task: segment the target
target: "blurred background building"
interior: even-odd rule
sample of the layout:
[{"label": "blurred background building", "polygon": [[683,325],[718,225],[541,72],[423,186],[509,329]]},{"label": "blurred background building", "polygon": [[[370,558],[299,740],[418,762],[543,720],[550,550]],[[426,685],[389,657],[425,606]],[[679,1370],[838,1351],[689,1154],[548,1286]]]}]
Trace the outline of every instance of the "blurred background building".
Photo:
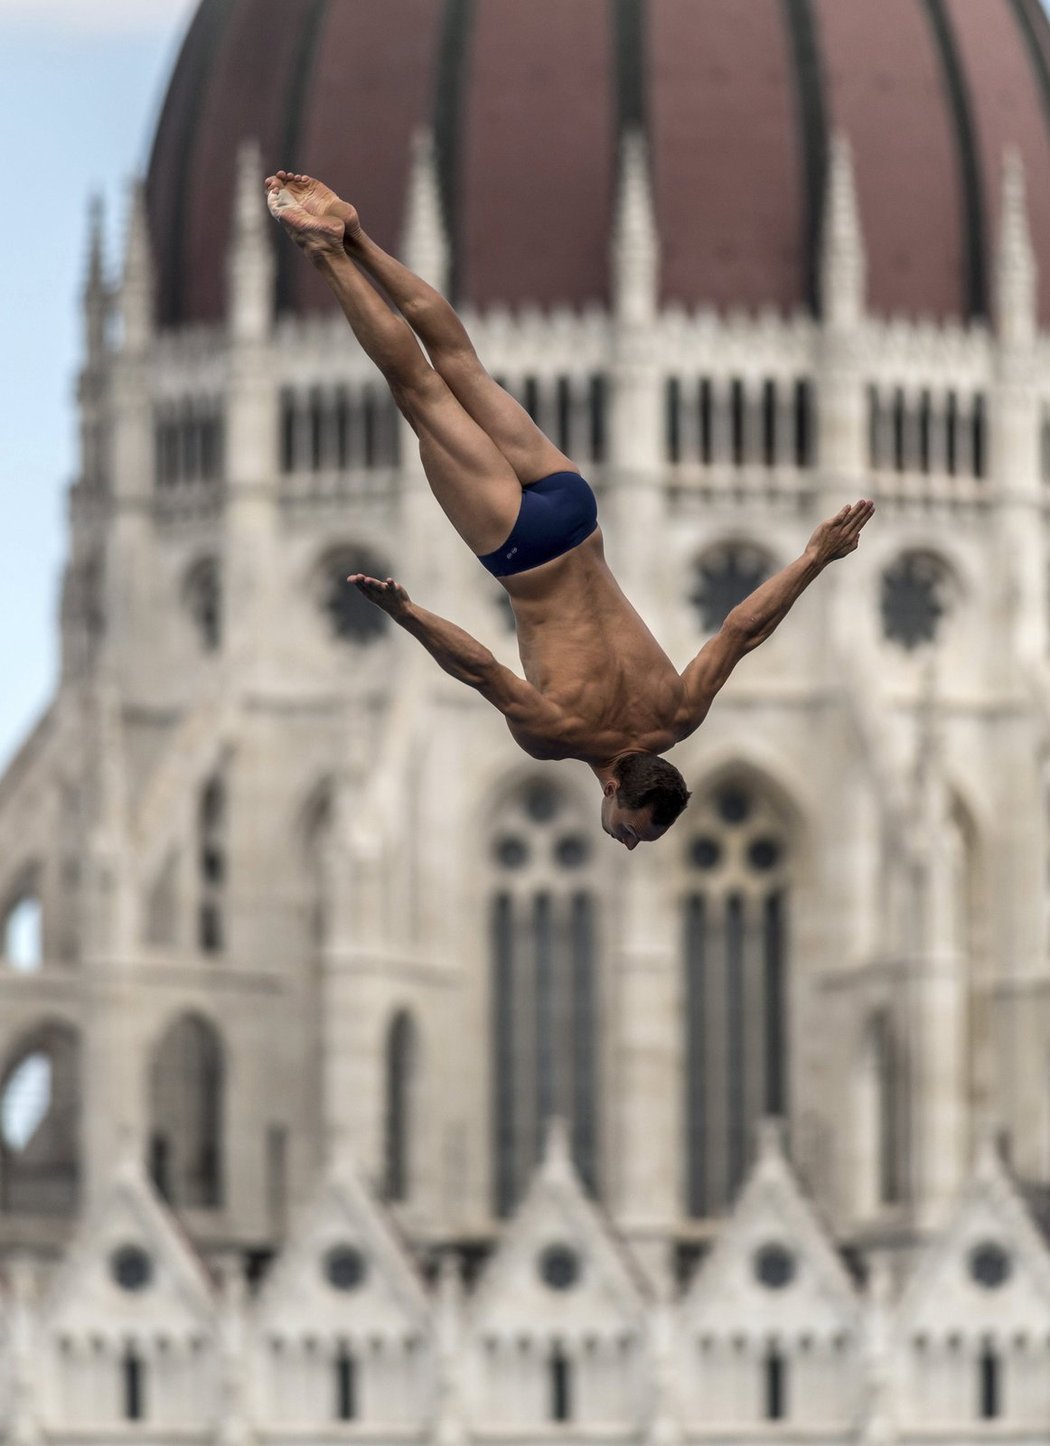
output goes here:
[{"label": "blurred background building", "polygon": [[[0,1417],[5,1442],[643,1441],[1045,1442],[1050,1431],[1050,711],[1046,519],[1050,495],[1050,26],[1033,0],[202,0],[175,70],[119,266],[103,256],[96,214],[83,292],[82,469],[71,491],[59,691],[0,783]],[[735,602],[800,551],[820,518],[862,495],[880,504],[859,554],[828,572],[732,680],[702,730],[673,753],[695,796],[666,841],[628,856],[599,830],[597,788],[584,765],[526,760],[491,710],[343,582],[350,570],[390,575],[514,663],[512,619],[502,589],[470,556],[429,495],[408,430],[311,269],[265,216],[261,178],[279,164],[317,172],[357,202],[367,227],[460,306],[484,360],[596,486],[611,566],[675,663],[684,667]]]}]

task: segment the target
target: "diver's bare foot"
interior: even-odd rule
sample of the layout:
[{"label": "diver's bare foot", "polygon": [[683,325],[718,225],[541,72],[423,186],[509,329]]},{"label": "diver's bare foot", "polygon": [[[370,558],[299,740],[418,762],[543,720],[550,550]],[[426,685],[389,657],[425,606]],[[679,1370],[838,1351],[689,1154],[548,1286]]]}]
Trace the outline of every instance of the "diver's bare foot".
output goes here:
[{"label": "diver's bare foot", "polygon": [[280,170],[266,181],[267,192],[271,194],[273,189],[284,189],[296,205],[311,216],[337,219],[343,224],[345,240],[352,244],[360,234],[361,228],[356,208],[344,201],[330,188],[318,180],[307,175]]},{"label": "diver's bare foot", "polygon": [[311,256],[343,252],[344,223],[335,217],[312,214],[299,205],[289,190],[274,178],[267,180],[267,201],[270,212],[281,224],[292,239]]}]

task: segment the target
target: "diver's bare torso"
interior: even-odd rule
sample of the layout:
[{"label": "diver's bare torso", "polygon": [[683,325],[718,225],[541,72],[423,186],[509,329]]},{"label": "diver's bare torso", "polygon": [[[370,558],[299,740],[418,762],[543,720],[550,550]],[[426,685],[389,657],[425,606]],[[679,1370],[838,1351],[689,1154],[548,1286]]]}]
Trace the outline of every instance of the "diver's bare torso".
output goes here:
[{"label": "diver's bare torso", "polygon": [[519,652],[525,677],[558,712],[542,731],[508,723],[513,738],[525,752],[538,759],[576,758],[597,766],[626,751],[665,752],[678,742],[684,730],[684,690],[679,673],[622,591],[605,560],[601,527],[570,551],[528,571],[499,578],[509,595],[516,620]]}]

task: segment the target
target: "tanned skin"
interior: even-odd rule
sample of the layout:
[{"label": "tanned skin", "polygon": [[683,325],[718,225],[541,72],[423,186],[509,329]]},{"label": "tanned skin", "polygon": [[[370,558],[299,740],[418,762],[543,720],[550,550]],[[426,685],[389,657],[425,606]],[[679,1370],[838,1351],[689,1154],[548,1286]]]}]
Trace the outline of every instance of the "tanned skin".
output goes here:
[{"label": "tanned skin", "polygon": [[[447,673],[474,688],[503,714],[514,740],[536,759],[579,758],[590,766],[603,788],[602,825],[629,850],[667,831],[653,824],[649,809],[626,809],[617,800],[616,764],[632,753],[663,754],[697,729],[737,662],[772,633],[804,589],[833,561],[854,552],[875,504],[862,498],[818,525],[802,554],[732,610],[718,632],[680,674],[622,591],[606,562],[601,527],[569,552],[530,570],[498,579],[512,600],[524,680],[498,662],[490,650],[454,624],[417,605],[397,581],[355,574],[348,580],[421,642]],[[434,289],[378,247],[363,230],[356,210],[319,181],[280,170],[265,181],[270,210],[328,283],[363,348],[384,375],[398,406],[418,436],[422,464],[436,499],[470,550],[480,556],[498,549],[515,527],[523,487],[557,471],[579,471],[485,370],[452,306]],[[397,312],[382,299],[373,282],[392,300]]]}]

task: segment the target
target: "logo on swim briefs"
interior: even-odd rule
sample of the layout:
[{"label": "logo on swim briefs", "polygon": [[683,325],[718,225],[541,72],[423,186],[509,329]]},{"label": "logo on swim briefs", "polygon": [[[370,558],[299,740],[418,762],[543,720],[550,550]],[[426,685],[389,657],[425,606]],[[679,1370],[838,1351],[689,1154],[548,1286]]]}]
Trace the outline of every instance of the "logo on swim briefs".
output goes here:
[{"label": "logo on swim briefs", "polygon": [[517,553],[518,549],[516,546],[506,553],[506,559],[510,559]]}]

